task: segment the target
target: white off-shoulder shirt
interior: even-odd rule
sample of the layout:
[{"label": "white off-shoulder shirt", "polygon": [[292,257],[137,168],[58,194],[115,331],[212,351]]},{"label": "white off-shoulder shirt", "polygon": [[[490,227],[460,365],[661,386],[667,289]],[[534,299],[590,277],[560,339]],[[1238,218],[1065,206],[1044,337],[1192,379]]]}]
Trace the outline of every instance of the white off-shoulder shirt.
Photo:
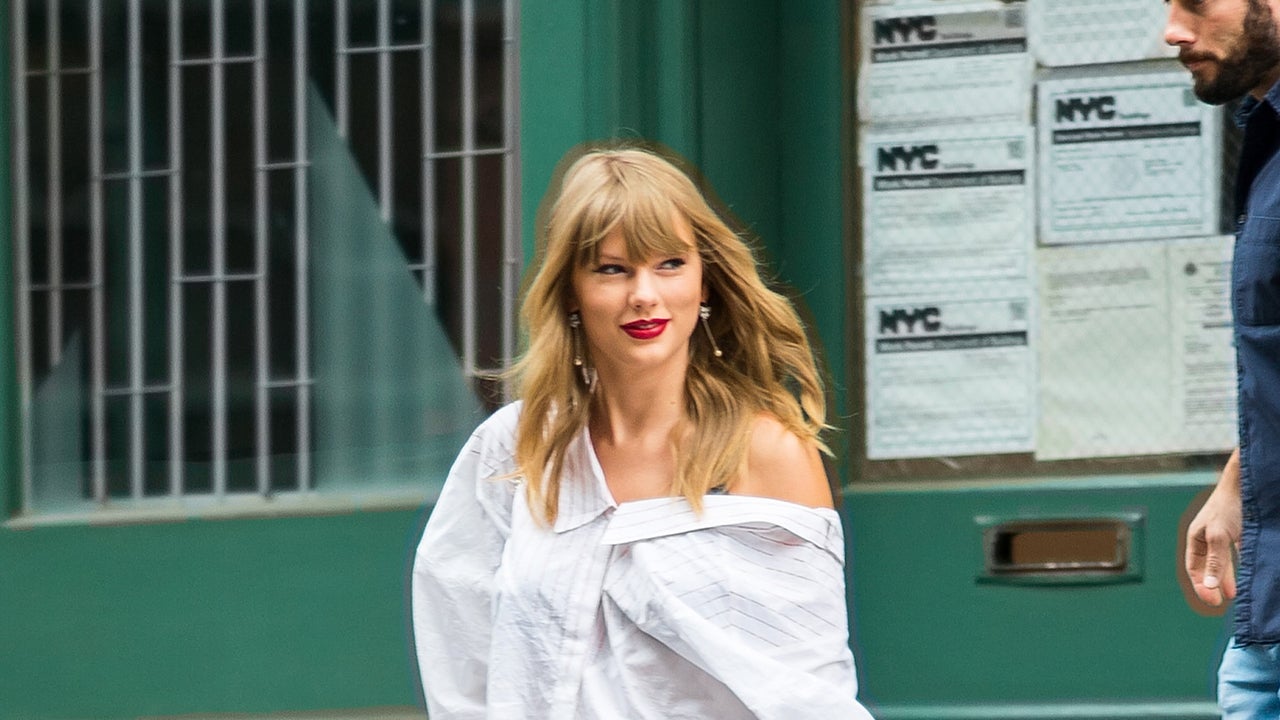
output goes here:
[{"label": "white off-shoulder shirt", "polygon": [[835,511],[757,497],[710,495],[700,516],[681,497],[615,503],[585,431],[569,448],[562,478],[558,518],[550,529],[535,522],[514,472],[514,439],[519,404],[502,408],[477,429],[454,464],[416,552],[412,580],[412,610],[416,649],[431,720],[494,718],[520,720],[713,718],[720,720],[870,719],[870,715],[855,699],[857,686],[848,636],[843,574],[843,534]]}]

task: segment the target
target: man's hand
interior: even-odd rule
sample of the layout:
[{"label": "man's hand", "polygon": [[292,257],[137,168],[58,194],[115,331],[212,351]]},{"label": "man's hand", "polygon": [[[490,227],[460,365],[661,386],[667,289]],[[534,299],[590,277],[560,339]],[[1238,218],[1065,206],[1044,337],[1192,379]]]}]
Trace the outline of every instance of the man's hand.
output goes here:
[{"label": "man's hand", "polygon": [[1213,492],[1188,527],[1185,560],[1185,566],[1196,596],[1205,603],[1216,607],[1236,596],[1236,588],[1233,549],[1239,544],[1242,525],[1242,511],[1239,476],[1239,452],[1238,447],[1228,461]]}]

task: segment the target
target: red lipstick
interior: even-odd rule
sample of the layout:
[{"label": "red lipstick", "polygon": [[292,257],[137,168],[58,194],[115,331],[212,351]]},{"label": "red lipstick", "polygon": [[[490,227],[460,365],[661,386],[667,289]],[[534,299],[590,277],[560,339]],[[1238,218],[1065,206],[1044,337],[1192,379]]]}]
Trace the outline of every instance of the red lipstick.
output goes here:
[{"label": "red lipstick", "polygon": [[620,327],[632,338],[643,340],[651,339],[657,337],[664,331],[669,319],[642,319],[625,324]]}]

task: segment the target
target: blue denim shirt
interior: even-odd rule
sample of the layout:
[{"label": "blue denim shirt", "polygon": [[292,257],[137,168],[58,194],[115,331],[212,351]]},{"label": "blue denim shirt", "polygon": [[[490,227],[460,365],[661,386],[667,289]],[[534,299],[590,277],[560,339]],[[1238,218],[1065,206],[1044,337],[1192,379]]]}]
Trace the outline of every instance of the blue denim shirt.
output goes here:
[{"label": "blue denim shirt", "polygon": [[1243,511],[1243,524],[1239,560],[1235,634],[1238,642],[1245,644],[1280,642],[1280,158],[1280,82],[1260,101],[1249,96],[1238,112],[1235,121],[1245,129],[1236,186],[1236,235],[1232,274],[1232,296],[1235,340],[1237,350],[1240,471]]}]

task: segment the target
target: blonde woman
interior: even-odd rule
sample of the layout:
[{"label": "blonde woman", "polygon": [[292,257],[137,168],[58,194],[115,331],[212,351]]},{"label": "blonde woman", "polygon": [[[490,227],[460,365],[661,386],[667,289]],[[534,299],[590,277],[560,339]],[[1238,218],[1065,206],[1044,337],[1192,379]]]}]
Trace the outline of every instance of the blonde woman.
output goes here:
[{"label": "blonde woman", "polygon": [[844,597],[842,532],[821,460],[824,400],[810,347],[793,307],[763,283],[751,251],[720,219],[683,172],[648,150],[591,151],[568,167],[549,213],[536,270],[522,307],[530,345],[515,370],[521,400],[498,411],[477,430],[454,465],[417,550],[411,584],[415,643],[431,720],[466,718],[766,718],[870,718],[857,700]]}]

